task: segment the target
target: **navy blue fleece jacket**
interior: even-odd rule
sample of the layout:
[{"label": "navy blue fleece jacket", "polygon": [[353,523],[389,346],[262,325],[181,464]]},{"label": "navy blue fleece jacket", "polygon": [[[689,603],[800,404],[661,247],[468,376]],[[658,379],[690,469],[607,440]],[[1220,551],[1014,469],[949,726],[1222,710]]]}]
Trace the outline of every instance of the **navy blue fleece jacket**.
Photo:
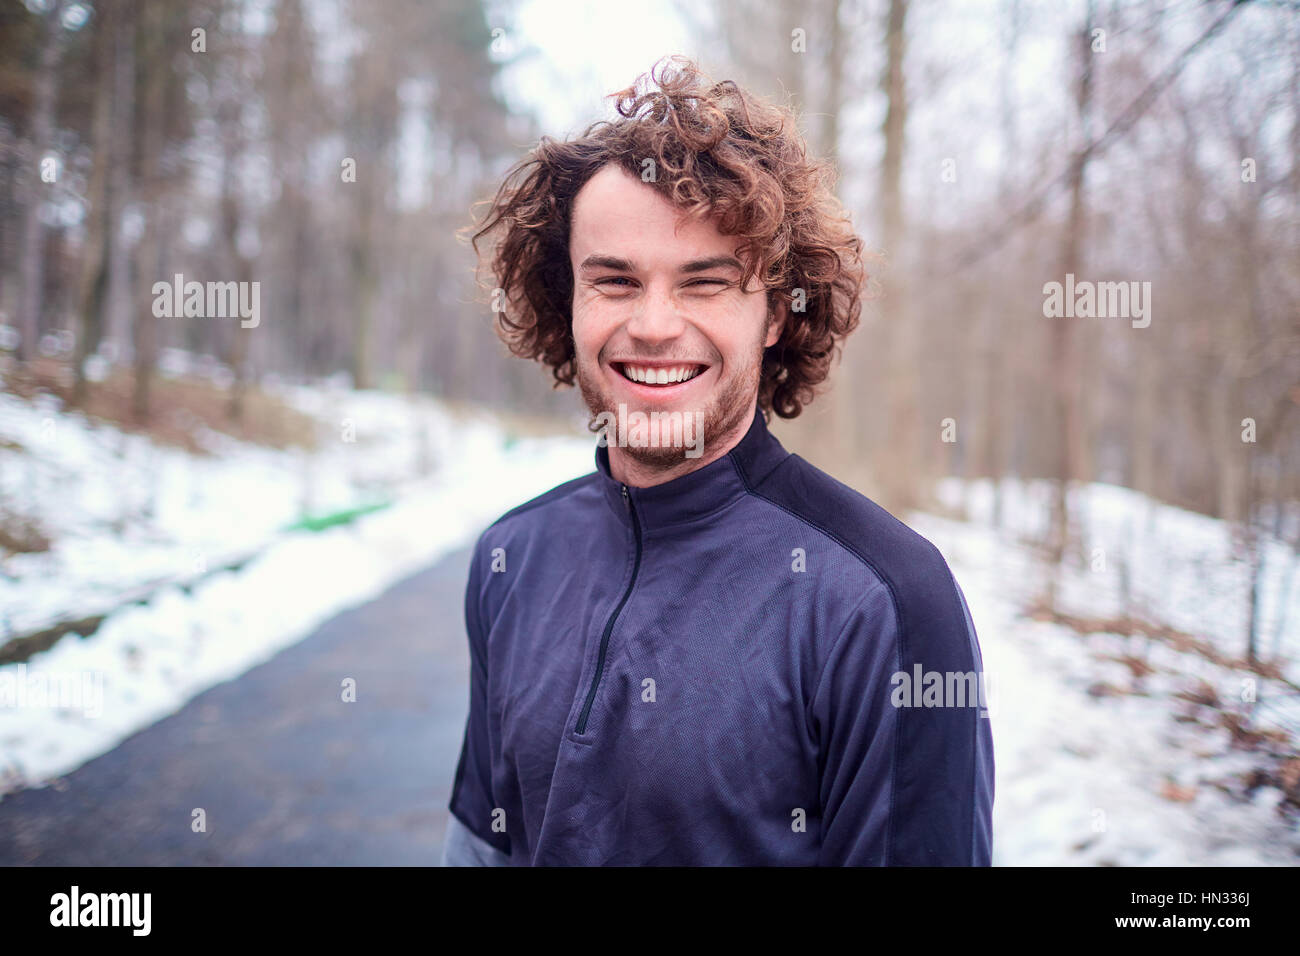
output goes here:
[{"label": "navy blue fleece jacket", "polygon": [[989,865],[994,771],[990,723],[974,682],[983,680],[979,642],[963,595],[939,551],[880,507],[782,447],[757,407],[748,433],[728,454],[693,472],[651,488],[626,487],[610,475],[607,448],[597,445],[595,473],[567,482],[505,514],[481,535],[472,557],[465,603],[471,665],[470,710],[450,803],[454,836],[447,861],[528,865]]}]

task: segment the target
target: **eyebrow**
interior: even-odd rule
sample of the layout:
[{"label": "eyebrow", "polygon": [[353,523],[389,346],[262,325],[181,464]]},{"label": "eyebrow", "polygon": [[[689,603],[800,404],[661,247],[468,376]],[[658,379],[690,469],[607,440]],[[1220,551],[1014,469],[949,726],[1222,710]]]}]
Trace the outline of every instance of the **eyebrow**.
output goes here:
[{"label": "eyebrow", "polygon": [[[740,261],[730,255],[719,255],[691,260],[681,265],[678,271],[682,273],[697,273],[722,268],[729,268],[738,272],[743,271]],[[594,254],[585,258],[579,267],[579,271],[584,272],[602,268],[630,272],[636,271],[635,264],[630,260],[610,255]]]}]

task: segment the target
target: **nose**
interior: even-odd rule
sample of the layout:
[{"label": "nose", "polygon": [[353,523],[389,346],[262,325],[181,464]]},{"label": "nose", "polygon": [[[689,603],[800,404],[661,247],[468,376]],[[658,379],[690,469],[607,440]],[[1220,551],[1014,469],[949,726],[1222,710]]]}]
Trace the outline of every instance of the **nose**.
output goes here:
[{"label": "nose", "polygon": [[627,333],[635,339],[649,344],[670,341],[682,335],[685,330],[686,320],[669,291],[657,285],[651,285],[634,306],[626,326]]}]

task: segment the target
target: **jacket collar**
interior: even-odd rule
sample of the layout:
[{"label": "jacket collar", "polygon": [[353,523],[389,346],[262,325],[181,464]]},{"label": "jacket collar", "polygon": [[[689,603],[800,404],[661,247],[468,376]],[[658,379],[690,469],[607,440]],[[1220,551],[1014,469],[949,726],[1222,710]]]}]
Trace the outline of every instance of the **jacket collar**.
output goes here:
[{"label": "jacket collar", "polygon": [[690,521],[722,509],[740,498],[789,454],[767,428],[763,414],[756,402],[750,426],[743,438],[728,453],[704,466],[667,482],[645,488],[626,486],[614,479],[610,471],[608,449],[602,442],[597,445],[595,456],[599,485],[612,510],[630,527],[632,516],[627,501],[633,506],[642,533]]}]

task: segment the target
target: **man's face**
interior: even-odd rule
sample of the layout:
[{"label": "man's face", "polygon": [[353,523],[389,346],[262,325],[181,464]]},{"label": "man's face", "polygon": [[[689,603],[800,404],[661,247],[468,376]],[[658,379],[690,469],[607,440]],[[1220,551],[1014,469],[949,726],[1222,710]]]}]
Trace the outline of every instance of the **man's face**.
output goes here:
[{"label": "man's face", "polygon": [[[737,237],[722,235],[711,221],[689,221],[648,185],[616,166],[605,166],[575,196],[570,235],[570,255],[574,278],[572,323],[578,384],[592,415],[621,421],[619,405],[633,420],[622,441],[614,429],[608,431],[611,460],[622,453],[651,468],[669,468],[695,456],[701,465],[725,452],[749,427],[760,381],[763,350],[778,341],[782,318],[768,322],[767,295],[755,279],[742,291]],[[679,432],[653,413],[679,413],[684,426]],[[639,442],[635,433],[637,411],[650,423]],[[702,436],[687,431],[698,423]]]}]

